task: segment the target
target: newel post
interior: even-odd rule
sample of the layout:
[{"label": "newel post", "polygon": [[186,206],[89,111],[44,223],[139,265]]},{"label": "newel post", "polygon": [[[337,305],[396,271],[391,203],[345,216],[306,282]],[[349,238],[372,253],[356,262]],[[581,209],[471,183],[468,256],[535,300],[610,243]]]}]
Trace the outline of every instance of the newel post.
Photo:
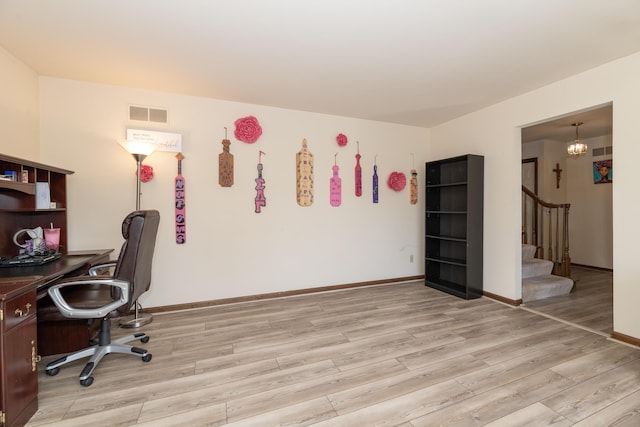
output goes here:
[{"label": "newel post", "polygon": [[566,277],[570,277],[571,271],[571,261],[569,253],[569,214],[570,204],[564,204],[563,234],[563,245],[562,268],[562,276]]}]

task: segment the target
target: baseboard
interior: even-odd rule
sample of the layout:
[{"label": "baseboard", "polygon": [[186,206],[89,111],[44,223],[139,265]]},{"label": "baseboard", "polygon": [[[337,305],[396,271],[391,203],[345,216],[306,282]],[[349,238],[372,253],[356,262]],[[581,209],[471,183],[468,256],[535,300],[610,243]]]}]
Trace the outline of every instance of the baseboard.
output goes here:
[{"label": "baseboard", "polygon": [[631,345],[640,347],[640,339],[627,335],[617,332],[613,331],[611,334],[611,338]]},{"label": "baseboard", "polygon": [[523,303],[522,299],[514,300],[506,298],[502,296],[485,291],[483,291],[483,296],[487,297],[488,298],[493,299],[506,304],[514,306],[518,306],[522,304]]},{"label": "baseboard", "polygon": [[581,264],[571,263],[571,266],[574,267],[574,266],[577,267],[585,268],[595,270],[610,272],[613,272],[613,269],[601,267],[592,266]]},{"label": "baseboard", "polygon": [[424,280],[425,275],[418,275],[404,277],[354,283],[328,286],[271,293],[238,297],[190,303],[144,308],[144,311],[150,313],[158,313],[210,307],[215,306],[238,303],[300,295],[314,293],[338,290],[361,287],[413,281]]}]

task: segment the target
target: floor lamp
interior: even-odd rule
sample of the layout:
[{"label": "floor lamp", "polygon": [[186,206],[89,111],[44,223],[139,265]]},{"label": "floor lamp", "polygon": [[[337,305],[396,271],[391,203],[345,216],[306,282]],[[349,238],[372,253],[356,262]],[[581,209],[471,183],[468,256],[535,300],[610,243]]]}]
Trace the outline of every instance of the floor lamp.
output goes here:
[{"label": "floor lamp", "polygon": [[[141,173],[142,161],[155,150],[155,145],[146,142],[130,140],[123,143],[123,147],[132,155],[135,160],[137,165],[136,184],[136,210],[140,210],[141,188]],[[141,313],[139,301],[135,301],[134,306],[134,315],[121,318],[119,322],[120,327],[125,328],[138,328],[151,322],[153,318],[151,313]]]}]

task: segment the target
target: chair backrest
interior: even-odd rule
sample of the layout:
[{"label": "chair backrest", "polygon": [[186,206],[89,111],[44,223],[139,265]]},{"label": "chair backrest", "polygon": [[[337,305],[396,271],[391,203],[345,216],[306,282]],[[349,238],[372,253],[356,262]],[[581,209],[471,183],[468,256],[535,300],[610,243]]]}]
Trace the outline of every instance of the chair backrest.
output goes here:
[{"label": "chair backrest", "polygon": [[119,312],[127,312],[135,303],[140,295],[147,291],[150,287],[153,256],[160,217],[159,212],[155,210],[140,210],[130,213],[122,222],[122,234],[125,240],[121,249],[114,272],[114,278],[129,282],[129,303],[119,308]]}]

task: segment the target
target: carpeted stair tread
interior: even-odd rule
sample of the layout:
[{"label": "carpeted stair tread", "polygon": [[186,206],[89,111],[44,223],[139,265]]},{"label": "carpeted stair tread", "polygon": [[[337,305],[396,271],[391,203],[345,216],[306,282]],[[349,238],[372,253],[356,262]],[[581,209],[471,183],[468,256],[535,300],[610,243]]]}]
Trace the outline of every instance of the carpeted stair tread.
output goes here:
[{"label": "carpeted stair tread", "polygon": [[535,255],[536,251],[536,246],[527,244],[522,244],[522,259],[523,261],[531,259],[533,259]]},{"label": "carpeted stair tread", "polygon": [[574,284],[573,280],[569,278],[547,274],[522,279],[522,296],[523,302],[537,300],[554,296],[569,294]]},{"label": "carpeted stair tread", "polygon": [[554,264],[552,261],[542,259],[532,258],[533,259],[522,260],[522,279],[543,275],[548,275],[552,273]]}]

